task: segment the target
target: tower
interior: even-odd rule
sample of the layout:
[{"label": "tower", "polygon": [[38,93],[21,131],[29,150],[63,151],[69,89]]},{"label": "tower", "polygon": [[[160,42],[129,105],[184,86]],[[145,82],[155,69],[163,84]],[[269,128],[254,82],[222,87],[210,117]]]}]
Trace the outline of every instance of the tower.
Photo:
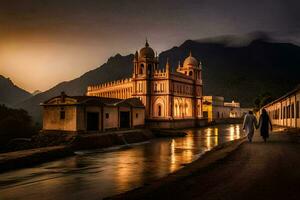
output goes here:
[{"label": "tower", "polygon": [[201,116],[202,110],[202,100],[197,97],[202,97],[202,92],[203,94],[202,87],[202,66],[201,62],[198,62],[197,59],[192,56],[192,52],[191,51],[189,55],[184,61],[183,66],[178,65],[177,71],[186,75],[193,79],[193,89],[194,87],[193,96],[193,116]]},{"label": "tower", "polygon": [[186,75],[191,77],[195,80],[201,81],[201,71],[202,69],[201,62],[198,63],[197,59],[196,59],[192,56],[192,52],[190,52],[189,56],[185,59],[183,65],[178,71],[185,74]]},{"label": "tower", "polygon": [[155,55],[154,51],[153,50],[150,46],[147,40],[146,41],[145,46],[138,52],[135,53],[134,60],[134,69],[132,81],[133,81],[133,96],[140,98],[144,105],[145,105],[146,111],[146,117],[151,116],[151,84],[151,80],[153,76],[155,71],[158,67],[158,59]]},{"label": "tower", "polygon": [[135,53],[134,60],[134,72],[133,76],[138,77],[150,78],[158,67],[158,60],[153,50],[149,45],[148,41],[146,39],[145,47],[139,50],[141,51]]}]

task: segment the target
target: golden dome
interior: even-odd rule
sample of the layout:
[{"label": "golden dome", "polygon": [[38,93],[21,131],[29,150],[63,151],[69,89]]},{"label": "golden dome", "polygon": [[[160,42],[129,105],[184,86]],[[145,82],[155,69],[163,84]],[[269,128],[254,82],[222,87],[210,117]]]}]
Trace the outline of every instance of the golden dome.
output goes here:
[{"label": "golden dome", "polygon": [[196,58],[193,57],[191,51],[189,56],[190,57],[188,57],[184,60],[183,67],[198,67],[199,64]]},{"label": "golden dome", "polygon": [[139,57],[144,58],[154,58],[155,56],[155,54],[153,50],[149,45],[147,39],[146,42],[145,47],[142,48],[139,52]]}]

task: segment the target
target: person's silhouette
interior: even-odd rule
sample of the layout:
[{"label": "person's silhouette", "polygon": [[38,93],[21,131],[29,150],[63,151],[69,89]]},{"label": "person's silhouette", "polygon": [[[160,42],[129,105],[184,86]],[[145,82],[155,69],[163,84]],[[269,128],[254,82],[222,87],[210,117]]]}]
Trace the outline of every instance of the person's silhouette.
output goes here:
[{"label": "person's silhouette", "polygon": [[245,115],[243,125],[243,131],[244,129],[247,135],[247,139],[248,137],[249,142],[252,142],[252,138],[254,134],[255,127],[257,127],[257,120],[255,116],[254,116],[252,111],[249,111],[249,113]]},{"label": "person's silhouette", "polygon": [[264,141],[265,142],[266,142],[268,137],[269,137],[269,124],[270,126],[271,131],[272,129],[272,124],[268,114],[266,110],[264,109],[262,109],[262,114],[261,114],[259,119],[259,123],[257,127],[258,129],[260,126],[260,133]]}]

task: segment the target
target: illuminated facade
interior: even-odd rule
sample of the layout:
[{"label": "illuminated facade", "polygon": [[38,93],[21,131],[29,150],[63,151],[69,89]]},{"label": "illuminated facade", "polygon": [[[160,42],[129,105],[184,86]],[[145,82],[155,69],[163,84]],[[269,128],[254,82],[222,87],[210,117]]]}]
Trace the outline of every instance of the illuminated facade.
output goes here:
[{"label": "illuminated facade", "polygon": [[188,120],[194,121],[198,119],[202,118],[202,65],[190,54],[184,61],[182,66],[179,64],[175,72],[172,72],[168,60],[164,69],[159,69],[158,57],[155,55],[153,50],[146,41],[145,47],[143,47],[140,51],[135,53],[133,64],[134,66],[133,73],[131,78],[93,86],[89,86],[87,89],[87,95],[92,96],[118,98],[124,99],[134,97],[139,98],[144,104],[146,111],[146,121],[151,122],[165,120],[165,121]]},{"label": "illuminated facade", "polygon": [[300,86],[299,84],[296,88],[280,98],[272,102],[265,106],[264,107],[267,111],[269,114],[272,124],[282,126],[291,127],[295,127],[300,128]]},{"label": "illuminated facade", "polygon": [[233,118],[240,118],[244,116],[250,109],[248,108],[241,108],[239,102],[231,101],[233,102],[224,102],[224,97],[218,96],[204,96],[203,99],[203,116],[209,120],[207,121],[216,121],[224,119]]}]

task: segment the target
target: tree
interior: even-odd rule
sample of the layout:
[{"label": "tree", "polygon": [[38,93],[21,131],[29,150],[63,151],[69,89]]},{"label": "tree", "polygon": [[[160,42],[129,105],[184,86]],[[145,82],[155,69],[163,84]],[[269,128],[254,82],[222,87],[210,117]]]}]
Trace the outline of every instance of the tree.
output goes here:
[{"label": "tree", "polygon": [[266,92],[260,95],[254,100],[254,104],[255,110],[259,110],[264,106],[273,101],[274,99],[271,94],[272,93]]},{"label": "tree", "polygon": [[9,141],[16,138],[29,138],[33,135],[37,133],[37,130],[33,124],[32,119],[26,111],[22,109],[15,109],[9,108],[4,105],[0,105],[0,149],[2,146],[2,150]]}]

